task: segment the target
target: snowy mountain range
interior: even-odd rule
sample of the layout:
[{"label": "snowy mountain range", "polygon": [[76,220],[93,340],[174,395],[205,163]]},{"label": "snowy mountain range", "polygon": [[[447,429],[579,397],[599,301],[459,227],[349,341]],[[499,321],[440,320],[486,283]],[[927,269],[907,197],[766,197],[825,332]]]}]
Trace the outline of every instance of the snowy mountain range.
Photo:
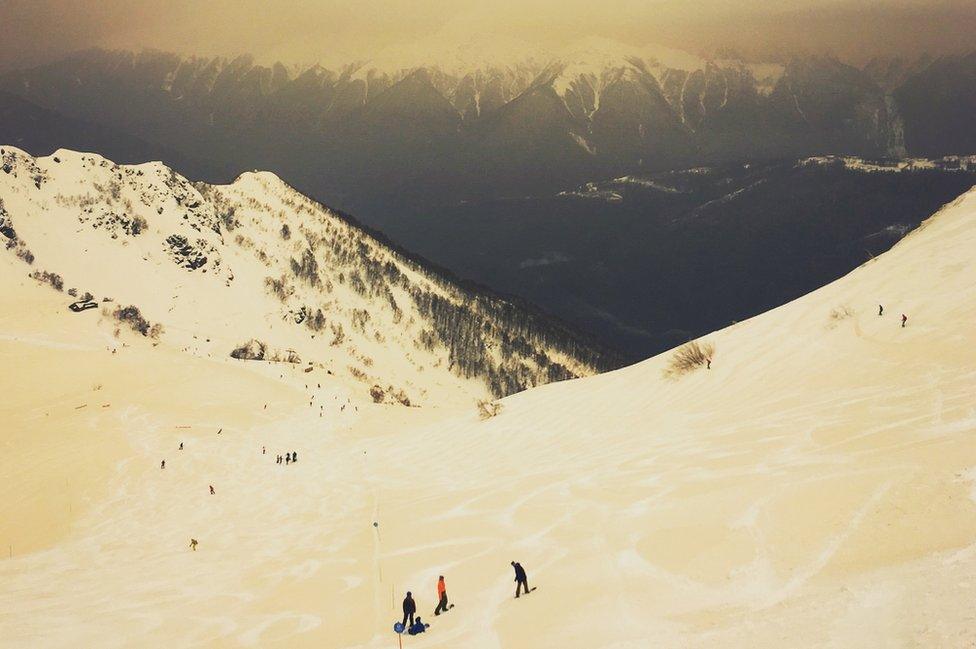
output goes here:
[{"label": "snowy mountain range", "polygon": [[[498,146],[544,158],[548,147],[564,147],[574,163],[592,170],[637,167],[656,169],[694,163],[827,153],[875,156],[915,153],[929,156],[973,152],[969,134],[954,145],[944,138],[972,108],[972,84],[976,55],[873,60],[861,69],[830,57],[798,56],[780,63],[751,63],[732,58],[706,59],[673,50],[631,47],[591,38],[563,51],[509,57],[443,53],[379,52],[376,58],[332,67],[260,65],[247,55],[233,59],[184,56],[162,52],[84,51],[56,63],[4,75],[0,88],[70,116],[114,125],[155,141],[170,140],[197,157],[221,159],[212,144],[236,135],[250,163],[255,145],[268,139],[301,136],[316,138],[317,149],[340,149],[367,135],[382,152],[394,157],[405,140],[453,153],[451,162],[482,163]],[[517,178],[515,169],[494,171]],[[475,173],[493,173],[482,164]],[[946,123],[946,112],[960,116]]]},{"label": "snowy mountain range", "polygon": [[[729,56],[709,60],[672,50],[633,48],[592,40],[558,53],[535,52],[515,59],[469,47],[439,54],[437,66],[427,64],[429,53],[380,52],[374,59],[331,67],[262,65],[245,56],[234,59],[189,57],[160,52],[86,51],[55,63],[0,77],[0,113],[17,117],[0,123],[3,138],[38,156],[65,145],[105,153],[124,163],[158,159],[190,177],[225,184],[248,169],[268,169],[308,196],[320,198],[459,275],[534,301],[639,358],[665,348],[677,339],[773,307],[847,271],[894,242],[881,236],[866,247],[857,242],[873,233],[914,223],[971,182],[968,172],[940,163],[927,170],[906,168],[898,181],[874,179],[855,191],[856,169],[802,170],[802,161],[835,157],[896,166],[909,157],[929,160],[976,154],[976,55],[872,61],[861,69],[830,57],[800,56],[778,63],[752,63]],[[727,254],[717,249],[709,262],[743,271],[742,250],[749,249],[762,266],[787,249],[789,270],[767,279],[742,277],[747,300],[710,299],[714,314],[684,302],[662,313],[648,313],[624,286],[634,278],[653,288],[683,264],[673,236],[694,247],[697,224],[659,227],[664,222],[686,223],[685,213],[758,182],[758,191],[744,191],[707,209],[760,215],[771,247],[748,244],[749,229],[733,230]],[[710,168],[709,187],[658,196],[649,184],[698,168]],[[633,250],[596,260],[592,241]],[[851,231],[823,230],[834,221],[852,223]],[[61,144],[51,133],[88,134]],[[621,178],[637,179],[623,193],[612,187]],[[805,238],[789,234],[802,215]],[[618,203],[593,202],[603,191]],[[813,208],[788,199],[805,194]],[[761,183],[765,169],[778,181]],[[829,198],[838,190],[850,203]]]},{"label": "snowy mountain range", "polygon": [[[141,134],[165,127],[166,117],[181,116],[190,128],[231,129],[244,134],[268,129],[283,134],[298,132],[341,144],[363,133],[397,139],[408,124],[430,138],[459,139],[441,144],[475,157],[516,138],[520,148],[562,145],[588,166],[640,166],[653,168],[700,159],[715,160],[825,152],[876,155],[903,152],[901,115],[883,87],[866,72],[829,58],[797,58],[785,64],[751,64],[733,60],[703,60],[689,55],[661,60],[637,50],[611,51],[583,48],[552,59],[535,59],[471,68],[422,65],[377,67],[368,61],[331,69],[257,65],[249,58],[190,58],[156,52],[89,51],[52,65],[8,75],[0,86],[43,105],[79,117],[113,120]],[[149,112],[122,110],[122,97]],[[519,139],[534,135],[537,141]]]},{"label": "snowy mountain range", "polygon": [[[825,56],[798,56],[781,63],[752,63],[731,58],[707,60],[680,52],[631,48],[596,40],[560,53],[493,62],[483,57],[430,66],[417,57],[388,55],[335,67],[259,65],[246,55],[234,59],[190,57],[161,52],[85,51],[55,63],[3,75],[0,88],[40,107],[169,148],[194,161],[211,163],[196,175],[222,182],[249,168],[271,169],[308,194],[328,197],[341,208],[373,223],[396,202],[423,208],[481,197],[517,196],[563,190],[591,179],[707,164],[805,157],[825,154],[876,157],[964,155],[976,152],[973,83],[976,54],[910,61],[876,59],[862,69]],[[35,153],[51,153],[26,132],[21,146]]]}]

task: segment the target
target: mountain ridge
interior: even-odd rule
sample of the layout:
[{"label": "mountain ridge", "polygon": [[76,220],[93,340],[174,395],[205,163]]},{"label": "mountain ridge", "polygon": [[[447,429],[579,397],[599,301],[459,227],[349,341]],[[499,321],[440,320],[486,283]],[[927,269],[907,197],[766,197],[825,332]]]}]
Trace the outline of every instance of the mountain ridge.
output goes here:
[{"label": "mountain ridge", "polygon": [[[229,185],[191,184],[160,162],[121,167],[99,156],[60,150],[46,158],[34,158],[12,147],[2,147],[3,231],[7,247],[28,263],[37,279],[131,305],[146,323],[162,325],[163,341],[210,356],[225,356],[239,347],[242,358],[278,356],[348,376],[352,382],[415,405],[457,391],[476,397],[496,397],[545,381],[585,375],[619,362],[556,320],[468,284],[458,284],[421,259],[386,245],[350,218],[310,200],[267,171],[243,173]],[[405,385],[394,385],[391,376],[405,377]],[[79,250],[79,260],[62,251]]]}]

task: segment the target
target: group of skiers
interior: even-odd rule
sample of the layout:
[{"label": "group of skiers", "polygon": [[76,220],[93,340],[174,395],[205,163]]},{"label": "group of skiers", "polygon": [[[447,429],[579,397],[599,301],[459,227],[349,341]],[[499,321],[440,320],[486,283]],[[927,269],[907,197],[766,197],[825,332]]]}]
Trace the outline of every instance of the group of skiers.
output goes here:
[{"label": "group of skiers", "polygon": [[285,454],[285,456],[278,455],[276,459],[276,464],[283,464],[288,465],[288,464],[297,462],[297,452],[293,451]]},{"label": "group of skiers", "polygon": [[[412,636],[425,632],[430,625],[424,622],[419,615],[415,617],[416,609],[416,603],[412,596],[412,593],[408,591],[402,603],[403,619],[399,626],[401,633],[405,632]],[[434,615],[438,616],[452,608],[454,604],[449,604],[446,590],[445,577],[440,575],[437,582],[437,594],[438,604],[434,611]],[[531,592],[528,584],[526,572],[519,562],[511,561],[515,574],[516,589],[515,598],[519,598],[521,593],[527,594]]]}]

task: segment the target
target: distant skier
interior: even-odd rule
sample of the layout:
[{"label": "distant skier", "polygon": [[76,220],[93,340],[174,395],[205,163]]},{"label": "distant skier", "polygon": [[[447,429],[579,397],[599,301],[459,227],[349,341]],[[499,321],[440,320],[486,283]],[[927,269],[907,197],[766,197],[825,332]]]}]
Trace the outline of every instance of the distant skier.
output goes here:
[{"label": "distant skier", "polygon": [[710,370],[711,369],[712,359],[710,358],[706,358],[706,369]]},{"label": "distant skier", "polygon": [[195,539],[191,538],[190,543],[190,547],[192,551],[196,551],[197,546],[199,542]]},{"label": "distant skier", "polygon": [[213,486],[211,485],[209,485],[209,490],[211,495],[215,495],[215,490]]},{"label": "distant skier", "polygon": [[285,463],[286,465],[290,464],[291,458],[290,453],[286,453],[285,459]]},{"label": "distant skier", "polygon": [[165,460],[162,460],[161,463],[161,467],[160,465],[161,470],[164,469],[165,469]]},{"label": "distant skier", "polygon": [[883,309],[884,311],[883,305],[880,305],[879,303],[879,309],[878,316],[883,316]]},{"label": "distant skier", "polygon": [[[403,612],[404,614],[402,623],[404,627],[408,629],[414,625],[414,614],[416,611],[416,604],[412,597],[412,593],[408,591],[403,601],[402,606]],[[410,626],[406,625],[409,617]]]},{"label": "distant skier", "polygon": [[444,576],[439,576],[437,587],[438,604],[433,615],[438,616],[441,612],[445,612],[449,609],[448,602],[448,598],[446,594],[446,585]]},{"label": "distant skier", "polygon": [[513,561],[511,563],[515,572],[515,580],[517,583],[517,588],[515,597],[519,599],[520,593],[524,586],[524,591],[527,595],[530,591],[527,581],[527,575],[520,563]]},{"label": "distant skier", "polygon": [[906,325],[908,319],[907,315],[903,314],[902,313],[901,320],[901,327],[905,329]]},{"label": "distant skier", "polygon": [[297,452],[293,451],[292,454],[292,461],[293,463],[297,462]]},{"label": "distant skier", "polygon": [[184,446],[182,441],[179,445],[179,450],[184,450]]},{"label": "distant skier", "polygon": [[262,455],[266,454],[266,447],[264,446],[262,446]]},{"label": "distant skier", "polygon": [[424,623],[418,615],[416,622],[412,623],[408,630],[408,634],[413,635],[424,633],[429,626],[429,624]]}]

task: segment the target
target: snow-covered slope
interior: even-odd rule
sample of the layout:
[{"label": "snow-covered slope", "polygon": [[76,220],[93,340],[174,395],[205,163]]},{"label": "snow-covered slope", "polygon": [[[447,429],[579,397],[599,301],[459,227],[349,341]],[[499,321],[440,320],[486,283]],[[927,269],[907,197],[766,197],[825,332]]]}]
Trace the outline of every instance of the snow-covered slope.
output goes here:
[{"label": "snow-covered slope", "polygon": [[[135,340],[114,354],[105,349],[105,328],[65,311],[59,295],[14,272],[10,255],[0,280],[8,306],[0,314],[3,410],[1,534],[12,558],[0,561],[0,646],[251,646],[390,647],[403,593],[411,589],[430,628],[423,637],[403,639],[410,647],[818,647],[969,646],[974,640],[972,602],[976,579],[976,404],[976,192],[971,190],[873,262],[799,300],[706,337],[715,350],[712,365],[669,380],[670,352],[620,371],[532,390],[504,399],[501,413],[484,422],[469,408],[456,412],[361,404],[346,420],[309,408],[301,373],[284,377]],[[511,560],[520,560],[537,592],[513,601]],[[431,616],[439,573],[456,608],[442,618]],[[227,255],[205,277],[223,286],[238,258]],[[274,455],[297,450],[296,465],[277,466]],[[333,383],[323,383],[324,398],[332,402]]]},{"label": "snow-covered slope", "polygon": [[[109,321],[116,308],[133,305],[150,326],[160,324],[162,334],[152,336],[192,354],[209,357],[241,356],[300,364],[350,379],[358,391],[382,401],[416,405],[465,397],[499,396],[539,383],[593,373],[600,364],[599,356],[558,325],[501,300],[460,287],[385,246],[338,215],[294,191],[271,173],[246,173],[229,186],[194,185],[159,163],[120,167],[96,155],[61,150],[38,160],[14,148],[4,147],[0,177],[0,219],[8,231],[2,240],[32,264],[19,269],[52,279],[78,298],[90,293]],[[96,310],[76,314],[77,319],[99,316]]]}]

